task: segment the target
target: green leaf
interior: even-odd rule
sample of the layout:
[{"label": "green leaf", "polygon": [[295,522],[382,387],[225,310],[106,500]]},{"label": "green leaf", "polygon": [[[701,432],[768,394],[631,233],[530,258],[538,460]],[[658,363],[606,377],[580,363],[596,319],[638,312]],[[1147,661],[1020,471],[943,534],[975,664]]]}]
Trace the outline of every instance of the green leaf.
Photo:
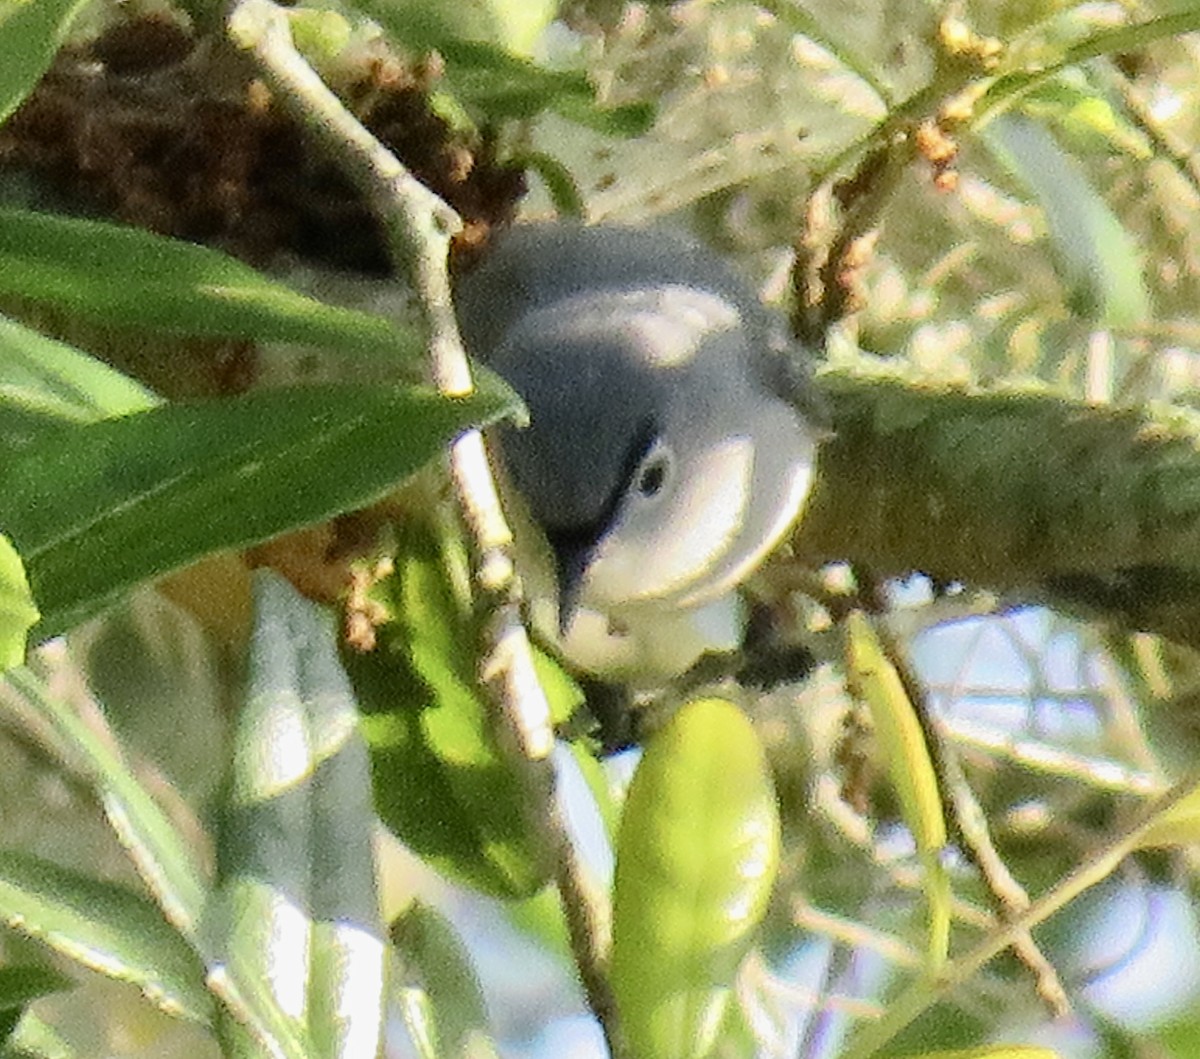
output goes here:
[{"label": "green leaf", "polygon": [[930,931],[928,952],[931,971],[943,965],[948,951],[951,910],[949,878],[939,858],[947,841],[946,825],[936,773],[918,716],[899,675],[882,648],[866,615],[856,610],[846,618],[847,683],[856,695],[867,705],[906,824],[912,834],[926,874],[926,895],[929,903]]},{"label": "green leaf", "polygon": [[27,635],[40,616],[33,599],[20,557],[5,535],[0,534],[0,672],[22,664],[25,658]]},{"label": "green leaf", "polygon": [[400,529],[394,573],[376,586],[375,596],[390,618],[379,630],[380,647],[369,655],[347,655],[346,663],[366,716],[363,722],[371,752],[377,809],[385,824],[416,852],[438,867],[489,893],[508,898],[531,896],[548,878],[539,837],[530,829],[525,810],[528,794],[495,747],[487,707],[478,688],[476,652],[479,634],[461,578],[455,579],[452,571],[463,564],[462,544],[448,527],[440,531],[420,518],[409,517]]},{"label": "green leaf", "polygon": [[323,304],[273,281],[219,251],[127,227],[30,211],[0,208],[0,294],[19,297],[123,327],[150,329],[172,334],[293,342],[361,353],[384,354],[399,361],[418,355],[423,344],[408,332],[381,317]]},{"label": "green leaf", "polygon": [[1037,1046],[1015,1045],[988,1045],[975,1048],[934,1052],[910,1057],[910,1059],[1059,1059],[1059,1053],[1053,1049]]},{"label": "green leaf", "polygon": [[23,554],[43,618],[35,633],[43,638],[70,628],[137,583],[172,570],[219,549],[244,546],[369,503],[417,470],[466,427],[492,421],[517,406],[510,390],[489,387],[466,399],[445,399],[424,388],[316,385],[289,390],[258,392],[231,399],[171,405],[78,428],[32,446],[0,472],[0,521]]},{"label": "green leaf", "polygon": [[[398,4],[381,0],[356,0],[355,6],[381,25],[397,42],[423,50],[436,49],[447,63],[439,93],[453,97],[456,105],[478,115],[481,124],[508,119],[527,120],[548,110],[612,136],[641,136],[653,123],[656,111],[651,103],[638,103],[606,108],[597,102],[595,89],[583,71],[550,69],[539,65],[501,42],[461,31],[448,20],[411,11],[416,4]],[[433,10],[422,3],[425,12]]]},{"label": "green leaf", "polygon": [[358,730],[352,691],[338,659],[333,621],[277,575],[262,572],[256,582],[257,621],[251,647],[246,698],[239,715],[230,788],[221,813],[218,864],[222,882],[207,913],[203,932],[208,963],[229,977],[244,1005],[241,1013],[253,1038],[288,1050],[294,1045],[311,1047],[313,1055],[374,1056],[379,1048],[382,1023],[384,946],[377,911],[368,758]]},{"label": "green leaf", "polygon": [[17,1025],[6,1047],[0,1050],[0,1055],[5,1059],[75,1059],[77,1051],[61,1037],[58,1032],[30,1012],[26,1012]]},{"label": "green leaf", "polygon": [[[437,1029],[433,1032],[418,1032],[414,1037],[436,1037],[438,1053],[446,1056],[473,1055],[472,1043],[487,1038],[488,1025],[485,1001],[467,950],[450,923],[433,908],[416,900],[391,924],[390,935],[397,958],[393,989],[409,992],[417,990],[426,995],[428,1001],[418,1009],[425,1011],[425,1020]],[[412,1005],[411,996],[404,1003]]]},{"label": "green leaf", "polygon": [[10,928],[40,941],[77,964],[137,986],[144,996],[167,1013],[208,1024],[212,1017],[212,1001],[205,990],[203,969],[194,951],[151,902],[125,888],[73,872],[42,860],[13,852],[0,852],[0,920]]},{"label": "green leaf", "polygon": [[774,792],[762,747],[749,720],[731,703],[713,698],[688,702],[651,738],[631,784],[619,834],[614,887],[612,982],[624,1032],[632,1053],[643,1059],[706,1055],[714,1044],[738,966],[751,945],[779,867],[780,828]]},{"label": "green leaf", "polygon": [[83,5],[83,0],[12,0],[0,8],[0,123],[6,121],[45,73],[62,42],[76,14]]},{"label": "green leaf", "polygon": [[27,1006],[40,997],[72,988],[74,983],[69,979],[47,967],[35,965],[15,966],[0,966],[0,1046],[11,1040],[13,1033]]},{"label": "green leaf", "polygon": [[585,215],[585,205],[582,193],[568,168],[555,158],[543,152],[529,151],[517,155],[513,160],[517,164],[534,171],[541,179],[558,214],[562,217],[583,219]]},{"label": "green leaf", "polygon": [[1137,846],[1141,848],[1157,848],[1193,845],[1200,842],[1200,784],[1196,789],[1158,815],[1141,834]]},{"label": "green leaf", "polygon": [[1008,113],[993,120],[980,133],[992,152],[1036,199],[1044,211],[1067,291],[1067,300],[1073,311],[1104,326],[1130,326],[1144,321],[1150,314],[1149,295],[1142,276],[1140,249],[1074,161],[1042,126],[1023,116]]},{"label": "green leaf", "polygon": [[557,15],[558,0],[463,0],[450,4],[437,0],[390,0],[388,7],[397,23],[404,26],[404,35],[399,39],[410,46],[425,49],[439,49],[446,40],[467,40],[489,44],[517,55],[528,55],[538,39]]},{"label": "green leaf", "polygon": [[71,424],[83,423],[144,410],[158,404],[158,398],[138,383],[83,352],[47,338],[0,315],[0,444],[9,452]]},{"label": "green leaf", "polygon": [[82,721],[76,712],[51,694],[43,682],[25,667],[11,670],[4,678],[30,711],[43,721],[68,750],[72,767],[91,784],[106,815],[150,891],[171,923],[187,937],[192,939],[208,891],[191,849],[185,844],[178,831],[100,733]]}]

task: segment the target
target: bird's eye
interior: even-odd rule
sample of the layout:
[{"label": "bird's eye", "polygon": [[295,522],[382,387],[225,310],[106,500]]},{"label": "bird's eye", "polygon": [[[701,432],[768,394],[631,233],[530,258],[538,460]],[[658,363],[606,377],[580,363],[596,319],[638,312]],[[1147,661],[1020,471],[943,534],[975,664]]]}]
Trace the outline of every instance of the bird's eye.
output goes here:
[{"label": "bird's eye", "polygon": [[657,456],[645,464],[638,474],[637,487],[639,492],[643,497],[652,498],[660,493],[666,481],[668,462],[665,456]]}]

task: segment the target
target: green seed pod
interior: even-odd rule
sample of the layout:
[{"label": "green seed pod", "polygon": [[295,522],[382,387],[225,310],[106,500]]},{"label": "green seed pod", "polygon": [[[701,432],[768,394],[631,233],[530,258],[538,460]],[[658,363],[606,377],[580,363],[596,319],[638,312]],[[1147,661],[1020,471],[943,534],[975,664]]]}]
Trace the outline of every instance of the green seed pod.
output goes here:
[{"label": "green seed pod", "polygon": [[763,750],[749,720],[733,703],[705,698],[685,705],[649,742],[630,789],[620,826],[615,877],[612,979],[623,1030],[631,1051],[641,1059],[694,1059],[709,1053],[722,1023],[736,971],[752,942],[779,867],[780,833],[776,801]]}]

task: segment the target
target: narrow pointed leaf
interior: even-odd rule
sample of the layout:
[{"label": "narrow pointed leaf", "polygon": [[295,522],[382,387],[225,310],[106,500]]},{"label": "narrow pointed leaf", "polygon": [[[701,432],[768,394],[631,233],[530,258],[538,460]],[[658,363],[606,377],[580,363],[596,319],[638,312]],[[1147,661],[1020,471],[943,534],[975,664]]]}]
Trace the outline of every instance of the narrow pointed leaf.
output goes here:
[{"label": "narrow pointed leaf", "polygon": [[57,1031],[28,1011],[19,1022],[10,1039],[8,1046],[0,1051],[0,1055],[5,1059],[75,1059],[77,1051],[63,1039]]},{"label": "narrow pointed leaf", "polygon": [[1042,125],[1021,115],[1007,114],[997,117],[981,131],[989,148],[1038,201],[1046,216],[1070,304],[1077,313],[1104,326],[1129,326],[1145,320],[1149,314],[1149,296],[1142,274],[1140,249],[1078,166]]},{"label": "narrow pointed leaf", "polygon": [[35,965],[31,966],[12,965],[0,967],[0,1046],[11,1040],[16,1027],[29,1004],[43,996],[70,989],[75,984],[71,980],[47,967]]},{"label": "narrow pointed leaf", "polygon": [[219,251],[129,227],[29,211],[0,208],[0,295],[21,297],[115,325],[186,335],[294,342],[348,351],[382,354],[398,359],[416,356],[423,345],[412,334],[381,317],[329,305],[300,294]]},{"label": "narrow pointed leaf", "polygon": [[926,874],[926,893],[930,915],[929,958],[932,969],[940,966],[945,960],[949,946],[950,900],[949,880],[940,858],[948,838],[936,772],[918,717],[898,673],[886,655],[864,613],[855,610],[846,620],[847,652],[847,672],[850,686],[868,707],[906,823],[913,837]]},{"label": "narrow pointed leaf", "polygon": [[5,121],[34,87],[48,68],[78,10],[83,6],[83,0],[25,0],[0,7],[0,123]]},{"label": "narrow pointed leaf", "polygon": [[158,403],[158,399],[144,387],[82,351],[43,336],[0,315],[0,443],[8,453],[68,425],[142,411]]},{"label": "narrow pointed leaf", "polygon": [[144,996],[166,1012],[206,1024],[212,1019],[212,1001],[204,989],[203,968],[190,945],[170,926],[152,902],[125,888],[84,876],[39,859],[11,852],[0,853],[0,920],[10,928],[37,939],[75,963],[137,986]]},{"label": "narrow pointed leaf", "polygon": [[1200,843],[1200,786],[1154,819],[1140,836],[1138,844],[1139,848],[1154,848],[1193,845]]},{"label": "narrow pointed leaf", "polygon": [[71,627],[141,581],[169,572],[216,550],[244,546],[374,501],[419,468],[466,427],[490,421],[514,407],[514,399],[499,389],[452,401],[427,390],[334,385],[252,393],[238,398],[162,406],[134,415],[83,426],[33,445],[0,473],[0,522],[23,555],[43,619],[35,634],[44,638]]},{"label": "narrow pointed leaf", "polygon": [[486,1007],[480,985],[466,948],[451,924],[432,907],[417,901],[408,907],[391,925],[390,934],[396,956],[393,988],[405,992],[420,990],[429,998],[424,1018],[435,1024],[438,1051],[448,1056],[467,1055],[467,1045],[472,1036],[485,1037],[488,1030]]}]

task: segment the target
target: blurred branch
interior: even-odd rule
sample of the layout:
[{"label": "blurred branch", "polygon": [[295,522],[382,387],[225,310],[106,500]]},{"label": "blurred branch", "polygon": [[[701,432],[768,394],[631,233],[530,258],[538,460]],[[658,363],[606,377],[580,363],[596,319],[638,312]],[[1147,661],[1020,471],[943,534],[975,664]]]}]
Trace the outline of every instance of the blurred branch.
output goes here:
[{"label": "blurred branch", "polygon": [[797,560],[813,565],[846,559],[880,579],[919,571],[945,583],[961,582],[1032,601],[1047,601],[1107,615],[1128,629],[1156,632],[1185,644],[1200,645],[1200,414],[1170,405],[1136,410],[1092,405],[1031,391],[988,392],[937,384],[865,357],[855,365],[821,377],[834,408],[836,437],[822,448],[817,482],[793,541]]},{"label": "blurred branch", "polygon": [[1107,55],[1136,50],[1164,39],[1200,30],[1200,11],[1194,9],[1149,19],[1142,23],[1105,29],[1065,49],[1058,60],[1034,70],[1018,70],[995,79],[973,107],[972,123],[977,126],[987,120],[998,111],[1012,104],[1027,92],[1068,67]]},{"label": "blurred branch", "polygon": [[[562,898],[574,955],[592,1008],[605,1033],[613,1056],[622,1054],[615,1028],[616,1013],[605,974],[608,944],[603,896],[588,884],[554,791],[554,775],[549,756],[553,743],[548,707],[534,671],[527,635],[519,617],[519,590],[510,553],[512,538],[498,500],[481,434],[473,430],[455,442],[451,454],[451,477],[476,550],[475,586],[486,615],[480,675],[492,709],[501,748],[528,791],[531,822],[544,840]],[[262,77],[281,102],[344,169],[384,223],[395,263],[408,276],[429,334],[429,360],[437,388],[447,396],[465,396],[473,387],[469,365],[458,331],[447,268],[450,241],[460,222],[452,209],[417,180],[398,160],[360,125],[293,47],[287,13],[268,0],[239,0],[232,5],[228,19],[231,38],[252,57]]]},{"label": "blurred branch", "polygon": [[965,720],[939,719],[938,726],[946,740],[962,747],[982,752],[990,756],[1011,762],[1031,771],[1077,780],[1094,789],[1146,797],[1160,796],[1167,785],[1148,773],[1130,769],[1110,760],[1086,757],[1033,739],[1023,740],[1009,733]]}]

